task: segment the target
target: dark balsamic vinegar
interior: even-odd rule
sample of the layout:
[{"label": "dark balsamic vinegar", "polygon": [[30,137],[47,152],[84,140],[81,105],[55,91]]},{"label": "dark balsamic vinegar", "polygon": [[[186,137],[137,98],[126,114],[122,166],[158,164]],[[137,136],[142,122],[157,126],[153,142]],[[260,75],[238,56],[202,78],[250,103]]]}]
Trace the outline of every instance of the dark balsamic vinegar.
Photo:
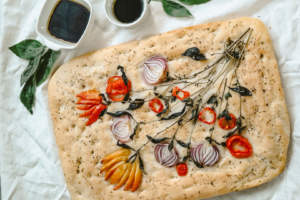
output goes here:
[{"label": "dark balsamic vinegar", "polygon": [[141,15],[143,10],[143,5],[144,7],[142,0],[116,0],[114,5],[113,8],[114,13],[117,19],[121,22],[125,23],[129,23],[133,22],[138,19]]},{"label": "dark balsamic vinegar", "polygon": [[74,43],[78,42],[85,30],[89,20],[90,15],[90,11],[84,6],[74,1],[70,0],[60,0],[54,9],[49,21],[48,28],[49,33],[57,38],[70,42]]}]

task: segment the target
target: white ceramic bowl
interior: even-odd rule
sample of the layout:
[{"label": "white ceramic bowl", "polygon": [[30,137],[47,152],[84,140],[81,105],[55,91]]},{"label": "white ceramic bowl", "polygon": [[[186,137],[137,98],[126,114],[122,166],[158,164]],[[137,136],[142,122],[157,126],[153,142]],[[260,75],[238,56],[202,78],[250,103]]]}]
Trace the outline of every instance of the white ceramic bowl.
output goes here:
[{"label": "white ceramic bowl", "polygon": [[148,0],[141,0],[143,3],[143,9],[141,14],[140,17],[133,22],[131,23],[124,23],[119,21],[115,16],[113,12],[113,7],[115,0],[105,0],[105,11],[107,19],[112,23],[117,26],[127,28],[136,26],[138,24],[143,21],[144,17],[145,19],[148,13]]},{"label": "white ceramic bowl", "polygon": [[36,30],[37,34],[41,37],[44,43],[50,48],[55,50],[64,49],[71,49],[76,48],[86,35],[89,30],[90,30],[92,21],[93,13],[92,7],[89,1],[87,0],[75,0],[75,2],[77,2],[85,6],[90,11],[90,15],[88,23],[85,30],[80,38],[77,43],[73,43],[65,41],[61,39],[59,39],[51,35],[48,30],[48,26],[50,15],[51,15],[53,10],[57,4],[59,0],[46,0],[41,11],[36,28]]}]

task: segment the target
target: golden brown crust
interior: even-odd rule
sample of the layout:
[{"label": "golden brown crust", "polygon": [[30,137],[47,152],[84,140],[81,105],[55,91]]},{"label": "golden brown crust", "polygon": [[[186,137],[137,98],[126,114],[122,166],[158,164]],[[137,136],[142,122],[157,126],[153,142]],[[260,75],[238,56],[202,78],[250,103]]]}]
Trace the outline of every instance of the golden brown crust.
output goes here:
[{"label": "golden brown crust", "polygon": [[[54,125],[54,130],[64,173],[69,190],[73,200],[86,199],[124,199],[128,200],[144,199],[167,199],[174,200],[206,198],[253,187],[269,181],[281,173],[285,167],[290,130],[289,119],[277,64],[268,31],[261,21],[251,18],[241,18],[232,20],[199,25],[173,31],[148,38],[144,40],[131,42],[107,48],[78,57],[60,67],[49,82],[49,104]],[[177,177],[176,170],[160,166],[155,160],[153,153],[153,145],[146,146],[142,153],[146,162],[145,166],[147,173],[143,178],[143,183],[136,192],[126,192],[121,189],[114,191],[113,186],[104,181],[104,177],[100,174],[101,158],[117,149],[111,136],[110,127],[110,116],[105,116],[89,127],[85,127],[85,119],[78,117],[79,111],[75,109],[76,94],[84,90],[95,88],[104,92],[107,77],[115,74],[117,65],[123,65],[136,90],[146,87],[142,82],[139,69],[142,62],[150,56],[160,54],[168,58],[170,73],[189,74],[204,67],[209,62],[199,62],[181,58],[181,54],[189,47],[196,46],[211,60],[215,57],[209,54],[223,50],[224,41],[230,36],[233,40],[249,27],[253,28],[253,33],[246,50],[246,55],[239,69],[239,76],[241,83],[251,90],[254,95],[250,98],[244,98],[243,115],[247,116],[247,130],[245,134],[253,146],[254,155],[246,159],[234,159],[226,149],[220,149],[222,158],[218,164],[212,167],[201,169],[196,168],[192,163],[188,164],[189,172],[186,177]],[[136,114],[138,118],[145,119],[153,117],[153,113],[144,105]],[[145,134],[142,130],[132,145],[137,146],[145,140]],[[200,127],[194,137],[198,139],[204,138],[203,128]],[[231,105],[237,105],[236,99],[231,99]],[[187,137],[184,131],[181,135],[182,139]],[[148,126],[148,130],[156,128]]]}]

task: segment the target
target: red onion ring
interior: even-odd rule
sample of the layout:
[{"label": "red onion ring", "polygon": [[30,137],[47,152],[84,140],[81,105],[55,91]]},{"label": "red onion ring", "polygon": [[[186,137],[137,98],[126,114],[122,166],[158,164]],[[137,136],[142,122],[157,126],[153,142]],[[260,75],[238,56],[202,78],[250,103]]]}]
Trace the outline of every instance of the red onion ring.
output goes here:
[{"label": "red onion ring", "polygon": [[111,130],[115,139],[120,141],[121,143],[125,143],[130,141],[130,136],[132,133],[134,129],[133,122],[132,118],[128,115],[124,115],[122,116],[113,118],[113,123],[111,127]]},{"label": "red onion ring", "polygon": [[152,85],[156,84],[160,82],[166,77],[167,65],[167,61],[164,57],[160,56],[154,56],[144,62],[144,65],[143,76],[146,83]]},{"label": "red onion ring", "polygon": [[195,147],[191,149],[191,157],[193,161],[199,164],[204,167],[205,166],[212,166],[216,163],[218,162],[220,157],[218,148],[214,145],[213,145],[205,143],[204,144],[200,144]]},{"label": "red onion ring", "polygon": [[161,143],[156,145],[154,151],[155,157],[157,161],[158,162],[162,165],[168,167],[172,167],[176,165],[178,163],[179,159],[178,153],[174,146],[171,151],[169,151],[168,146],[170,144],[165,143]]}]

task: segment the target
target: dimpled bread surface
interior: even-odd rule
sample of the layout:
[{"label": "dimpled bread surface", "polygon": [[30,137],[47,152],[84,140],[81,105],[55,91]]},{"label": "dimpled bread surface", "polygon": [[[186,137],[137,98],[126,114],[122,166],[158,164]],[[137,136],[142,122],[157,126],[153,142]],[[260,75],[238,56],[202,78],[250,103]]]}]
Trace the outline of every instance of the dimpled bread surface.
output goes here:
[{"label": "dimpled bread surface", "polygon": [[[195,200],[219,195],[258,186],[271,180],[282,172],[285,166],[289,141],[290,127],[283,89],[281,85],[280,76],[270,37],[266,28],[261,21],[251,18],[240,18],[231,20],[198,25],[161,34],[144,39],[106,48],[80,56],[62,65],[54,74],[49,83],[49,103],[59,155],[68,189],[73,200],[147,200],[184,200]],[[80,111],[76,109],[76,94],[89,89],[95,89],[105,92],[107,78],[116,74],[118,65],[124,66],[126,73],[132,84],[133,90],[138,90],[150,87],[144,84],[141,74],[142,63],[148,58],[154,55],[162,55],[167,58],[170,74],[189,74],[202,69],[208,64],[216,59],[218,55],[212,53],[221,52],[224,48],[224,42],[229,38],[235,40],[250,27],[254,29],[246,49],[245,56],[238,69],[238,75],[241,84],[251,90],[253,96],[243,98],[242,114],[245,118],[247,129],[243,134],[253,146],[253,154],[250,158],[240,159],[234,158],[226,148],[219,147],[221,159],[216,165],[199,169],[192,162],[188,162],[189,173],[183,177],[178,176],[175,168],[168,168],[161,165],[154,159],[154,145],[150,143],[141,152],[147,174],[143,174],[143,180],[137,191],[132,192],[121,189],[114,191],[113,186],[104,180],[103,174],[100,174],[101,160],[104,156],[120,148],[116,144],[111,132],[111,116],[105,115],[90,126],[85,126],[86,118],[79,118]],[[148,124],[143,127],[129,144],[135,148],[147,141],[145,136],[161,129],[158,122],[155,126]],[[196,61],[181,55],[186,49],[197,46],[208,59],[207,61]],[[132,111],[137,120],[148,121],[156,117],[146,103],[142,108]],[[193,136],[193,141],[201,141],[208,135],[207,126],[198,125]],[[234,95],[229,101],[231,112],[238,116],[239,95]],[[186,141],[188,137],[188,129],[180,129],[177,138]],[[222,140],[223,133],[221,129],[217,129],[214,137],[218,140]],[[175,130],[170,128],[163,136],[170,137]]]}]

